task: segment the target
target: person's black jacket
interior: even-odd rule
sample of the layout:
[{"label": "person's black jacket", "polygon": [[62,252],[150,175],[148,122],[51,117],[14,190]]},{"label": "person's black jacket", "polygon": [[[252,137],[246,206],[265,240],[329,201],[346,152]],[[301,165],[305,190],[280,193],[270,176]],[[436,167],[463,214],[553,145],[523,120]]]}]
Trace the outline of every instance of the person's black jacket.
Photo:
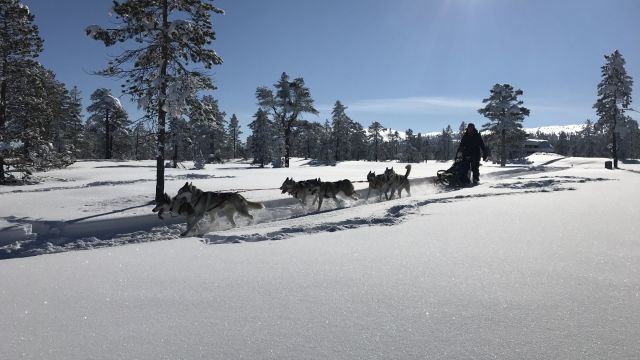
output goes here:
[{"label": "person's black jacket", "polygon": [[463,157],[469,157],[475,161],[479,161],[481,157],[486,158],[488,154],[485,145],[479,132],[475,129],[470,129],[466,131],[461,140],[459,150],[462,154]]}]

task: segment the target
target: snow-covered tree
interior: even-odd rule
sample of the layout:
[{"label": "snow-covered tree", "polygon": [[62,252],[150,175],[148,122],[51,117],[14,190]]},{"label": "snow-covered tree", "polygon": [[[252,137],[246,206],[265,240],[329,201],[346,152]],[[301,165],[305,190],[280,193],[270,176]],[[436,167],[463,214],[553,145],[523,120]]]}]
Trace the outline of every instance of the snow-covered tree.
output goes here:
[{"label": "snow-covered tree", "polygon": [[148,112],[153,112],[157,115],[156,200],[160,199],[164,192],[164,158],[167,115],[178,117],[185,111],[188,102],[199,90],[214,89],[213,83],[206,73],[194,67],[194,64],[202,64],[207,71],[214,65],[222,63],[222,59],[209,47],[216,37],[212,27],[212,14],[224,12],[213,5],[212,0],[127,0],[114,2],[111,11],[117,21],[115,28],[103,28],[97,25],[87,26],[86,31],[91,38],[102,41],[107,47],[119,44],[138,44],[136,48],[127,49],[108,63],[107,67],[98,73],[107,76],[127,79],[122,91],[137,100],[140,107]]},{"label": "snow-covered tree", "polygon": [[83,141],[82,135],[83,131],[81,97],[80,92],[75,85],[69,92],[65,88],[63,103],[63,113],[56,127],[56,137],[57,143],[55,147],[59,153],[66,151],[70,152],[74,157],[77,156]]},{"label": "snow-covered tree", "polygon": [[254,116],[255,120],[248,125],[252,132],[249,142],[250,144],[250,151],[253,158],[253,164],[258,164],[263,167],[271,161],[270,146],[272,139],[271,133],[272,131],[270,121],[266,112],[262,109],[258,109]]},{"label": "snow-covered tree", "polygon": [[176,117],[172,116],[169,120],[168,129],[169,137],[168,142],[172,149],[172,168],[178,168],[178,162],[182,160],[188,152],[192,142],[189,136],[189,127],[187,121],[181,117]]},{"label": "snow-covered tree", "polygon": [[226,113],[220,110],[217,99],[209,95],[204,95],[200,101],[196,101],[190,102],[189,112],[191,135],[193,144],[194,159],[205,158],[209,161],[213,161],[216,157],[220,158],[221,150],[224,144],[225,126],[225,119]]},{"label": "snow-covered tree", "polygon": [[136,123],[134,127],[132,132],[133,142],[133,156],[135,160],[148,159],[153,159],[155,153],[153,143],[153,139],[155,135],[152,131],[145,126],[144,122],[141,121]]},{"label": "snow-covered tree", "polygon": [[[19,148],[20,141],[10,136],[7,130],[7,111],[10,94],[8,90],[11,82],[15,82],[21,66],[26,61],[35,59],[42,50],[43,42],[39,35],[38,29],[34,22],[34,15],[30,13],[28,7],[17,0],[0,0],[0,129],[0,183],[5,181],[5,157]],[[15,102],[22,100],[15,98]]]},{"label": "snow-covered tree", "polygon": [[[304,113],[318,114],[318,112],[314,107],[309,88],[305,84],[303,78],[297,78],[290,82],[287,74],[283,72],[279,81],[274,85],[275,92],[267,87],[263,86],[257,88],[256,93],[256,97],[261,108],[272,115],[273,121],[279,123],[279,127],[282,129],[284,146],[283,152],[284,160],[284,166],[289,168],[289,160],[291,152],[291,135],[299,116]],[[274,161],[277,157],[277,153],[273,153]],[[281,152],[277,148],[276,152]]]},{"label": "snow-covered tree", "polygon": [[110,89],[104,88],[99,88],[92,93],[90,99],[92,102],[87,108],[89,114],[88,122],[98,129],[103,128],[97,132],[104,136],[104,159],[112,159],[114,132],[118,129],[122,129],[126,118],[125,114],[119,99],[113,96]]},{"label": "snow-covered tree", "polygon": [[482,108],[477,111],[491,121],[483,125],[483,130],[488,130],[499,136],[500,156],[500,165],[505,167],[507,158],[507,149],[510,144],[508,139],[518,139],[518,136],[508,136],[521,131],[523,121],[525,116],[529,116],[530,110],[523,106],[523,101],[519,100],[518,96],[524,95],[521,89],[516,90],[509,84],[495,84],[491,90],[489,98],[483,99],[483,103],[487,104]]},{"label": "snow-covered tree", "polygon": [[601,68],[601,73],[602,79],[598,86],[598,98],[594,106],[599,119],[595,125],[611,138],[611,155],[613,159],[614,168],[618,168],[618,147],[619,133],[620,129],[618,125],[625,120],[624,110],[630,107],[631,101],[631,94],[633,82],[632,78],[627,73],[625,67],[625,61],[621,53],[616,49],[611,55],[605,55],[606,63]]}]

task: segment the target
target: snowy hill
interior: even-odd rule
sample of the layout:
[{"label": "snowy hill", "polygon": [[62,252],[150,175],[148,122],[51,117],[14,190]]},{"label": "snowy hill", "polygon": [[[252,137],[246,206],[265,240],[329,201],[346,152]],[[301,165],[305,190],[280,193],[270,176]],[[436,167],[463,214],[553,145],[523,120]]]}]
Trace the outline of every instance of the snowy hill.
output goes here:
[{"label": "snowy hill", "polygon": [[576,125],[549,126],[545,126],[533,128],[523,128],[527,133],[533,135],[539,132],[548,135],[555,134],[559,134],[563,131],[568,134],[575,134],[583,130],[585,126],[584,124],[578,124]]},{"label": "snowy hill", "polygon": [[[544,134],[549,135],[554,134],[558,134],[563,131],[568,134],[575,134],[584,129],[585,124],[577,124],[573,125],[556,125],[546,126],[531,128],[523,128],[523,130],[529,134],[534,135],[539,131]],[[405,139],[407,134],[403,131],[396,130],[391,128],[385,128],[381,133],[382,137],[384,141],[388,141],[390,135],[397,131],[401,139]],[[430,132],[420,132],[424,136],[431,137],[435,137],[441,135],[443,131],[432,131]],[[416,135],[419,133],[415,130],[414,133]],[[457,130],[454,130],[454,133],[457,133]],[[366,134],[369,134],[368,129]]]},{"label": "snowy hill", "polygon": [[[206,190],[243,189],[247,199],[264,202],[267,208],[255,211],[255,225],[241,220],[234,230],[223,220],[200,238],[177,238],[185,219],[166,217],[164,221],[150,213],[153,190],[153,162],[79,162],[64,170],[38,174],[44,183],[30,187],[0,187],[0,216],[7,225],[0,230],[4,256],[45,255],[0,260],[0,352],[5,359],[370,359],[535,359],[631,359],[640,354],[640,247],[637,224],[640,164],[620,164],[624,170],[605,171],[602,159],[566,158],[557,155],[533,154],[528,165],[497,166],[483,162],[480,186],[455,190],[433,186],[432,176],[452,163],[412,164],[410,197],[379,202],[376,196],[335,206],[330,199],[324,212],[303,207],[277,189],[285,177],[364,180],[368,170],[403,169],[400,163],[348,162],[322,167],[297,158],[290,169],[258,169],[239,163],[208,165],[204,171],[167,169],[167,192],[173,194],[187,180]],[[29,238],[8,243],[6,235],[12,228],[28,229],[34,230]],[[367,183],[355,183],[365,198]]]}]

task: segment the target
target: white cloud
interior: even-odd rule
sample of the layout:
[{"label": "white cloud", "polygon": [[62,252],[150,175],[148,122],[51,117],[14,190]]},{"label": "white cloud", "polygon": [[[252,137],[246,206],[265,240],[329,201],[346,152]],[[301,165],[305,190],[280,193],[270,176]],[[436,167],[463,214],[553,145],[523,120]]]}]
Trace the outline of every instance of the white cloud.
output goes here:
[{"label": "white cloud", "polygon": [[470,110],[475,111],[482,106],[481,100],[476,100],[441,97],[408,97],[406,98],[398,98],[376,99],[359,100],[346,105],[348,106],[348,112],[365,113],[390,113],[419,114],[440,113],[444,111],[461,110]]}]

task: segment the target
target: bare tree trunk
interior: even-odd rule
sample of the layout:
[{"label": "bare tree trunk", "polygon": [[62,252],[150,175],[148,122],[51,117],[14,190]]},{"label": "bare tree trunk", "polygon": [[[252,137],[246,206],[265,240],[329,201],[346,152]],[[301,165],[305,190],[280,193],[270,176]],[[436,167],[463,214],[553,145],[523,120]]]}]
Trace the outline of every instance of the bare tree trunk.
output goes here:
[{"label": "bare tree trunk", "polygon": [[285,125],[285,168],[289,168],[290,148],[291,127],[292,126],[288,123],[286,124]]},{"label": "bare tree trunk", "polygon": [[177,168],[178,156],[178,146],[177,142],[174,142],[173,149],[173,153],[172,162],[173,168]]},{"label": "bare tree trunk", "polygon": [[505,168],[506,164],[507,153],[506,148],[506,129],[501,129],[501,159],[500,166]]},{"label": "bare tree trunk", "polygon": [[105,112],[105,159],[110,159],[110,147],[109,143],[110,135],[109,112],[109,109],[107,108]]},{"label": "bare tree trunk", "polygon": [[616,132],[617,122],[618,112],[617,105],[614,104],[614,112],[613,125],[611,130],[612,136],[612,149],[613,165],[614,169],[618,169],[618,160],[617,141]]},{"label": "bare tree trunk", "polygon": [[[2,80],[0,80],[0,140],[8,140],[4,138],[6,129],[6,107],[7,100],[6,96],[7,84],[6,78],[7,64],[7,56],[5,56],[3,62]],[[0,153],[0,182],[3,182],[5,178],[4,166],[5,164],[3,156]]]},{"label": "bare tree trunk", "polygon": [[[168,41],[167,34],[163,33],[161,52],[161,62],[159,74],[161,80],[160,85],[159,94],[160,98],[158,102],[158,124],[156,170],[156,190],[155,197],[157,203],[162,199],[164,192],[164,162],[165,140],[165,127],[166,113],[163,108],[165,103],[166,91],[166,79],[168,59]],[[162,0],[162,27],[164,32],[168,27],[168,0]]]},{"label": "bare tree trunk", "polygon": [[139,130],[136,126],[135,135],[136,133],[135,142],[135,151],[134,149],[135,155],[135,159],[140,161],[138,153],[139,143]]}]

